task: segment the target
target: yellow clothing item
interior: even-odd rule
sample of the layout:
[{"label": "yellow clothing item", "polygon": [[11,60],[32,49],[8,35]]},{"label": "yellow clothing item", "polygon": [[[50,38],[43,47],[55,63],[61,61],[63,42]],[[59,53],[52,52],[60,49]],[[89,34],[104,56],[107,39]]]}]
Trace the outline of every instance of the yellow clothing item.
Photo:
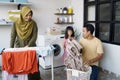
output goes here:
[{"label": "yellow clothing item", "polygon": [[22,39],[25,40],[31,35],[33,29],[34,23],[35,22],[31,19],[30,21],[25,21],[24,19],[27,14],[31,11],[33,11],[27,6],[26,6],[22,8],[20,15],[20,17],[15,23],[16,28],[18,36]]},{"label": "yellow clothing item", "polygon": [[[98,54],[102,54],[103,52],[102,44],[100,40],[97,38],[95,37],[91,40],[90,40],[82,38],[80,41],[80,43],[83,47],[83,62],[86,61],[87,61],[96,57],[97,57]],[[98,66],[99,64],[99,62],[96,62],[91,65],[94,65]]]}]

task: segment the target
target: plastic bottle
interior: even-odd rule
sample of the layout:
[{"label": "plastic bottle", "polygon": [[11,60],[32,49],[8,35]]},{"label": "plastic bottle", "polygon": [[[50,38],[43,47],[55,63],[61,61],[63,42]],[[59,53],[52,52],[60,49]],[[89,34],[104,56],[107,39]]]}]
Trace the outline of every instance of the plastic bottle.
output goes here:
[{"label": "plastic bottle", "polygon": [[71,16],[69,16],[69,23],[72,23],[73,21],[73,17]]},{"label": "plastic bottle", "polygon": [[73,12],[73,10],[71,6],[69,6],[68,9],[68,14],[72,14]]}]

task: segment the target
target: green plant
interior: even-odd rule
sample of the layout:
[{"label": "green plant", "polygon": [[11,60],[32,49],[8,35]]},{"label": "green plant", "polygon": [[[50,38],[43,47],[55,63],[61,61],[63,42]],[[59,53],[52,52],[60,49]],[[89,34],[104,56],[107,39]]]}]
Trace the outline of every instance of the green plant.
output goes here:
[{"label": "green plant", "polygon": [[74,28],[74,31],[76,40],[79,40],[81,33],[76,29],[78,28]]}]

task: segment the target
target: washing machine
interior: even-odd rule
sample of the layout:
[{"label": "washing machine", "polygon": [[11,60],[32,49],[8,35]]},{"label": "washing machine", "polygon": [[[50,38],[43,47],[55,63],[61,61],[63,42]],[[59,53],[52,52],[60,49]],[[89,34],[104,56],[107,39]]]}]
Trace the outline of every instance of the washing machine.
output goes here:
[{"label": "washing machine", "polygon": [[[41,46],[46,47],[44,46],[52,45],[56,48],[55,49],[53,52],[54,56],[53,57],[53,67],[59,67],[64,66],[63,61],[62,63],[63,59],[62,61],[62,56],[64,52],[63,45],[64,35],[38,35],[37,41],[37,45],[38,47]],[[39,58],[39,64],[43,69],[47,69],[51,68],[51,62],[52,58],[49,54],[48,56],[42,57]]]}]

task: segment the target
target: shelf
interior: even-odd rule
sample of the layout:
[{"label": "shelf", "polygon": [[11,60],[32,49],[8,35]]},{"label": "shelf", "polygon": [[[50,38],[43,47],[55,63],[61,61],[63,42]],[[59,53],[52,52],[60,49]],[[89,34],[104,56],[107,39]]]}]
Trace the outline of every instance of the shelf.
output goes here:
[{"label": "shelf", "polygon": [[0,5],[17,5],[17,8],[20,9],[20,6],[23,5],[31,5],[31,3],[24,3],[12,2],[0,2]]},{"label": "shelf", "polygon": [[66,23],[54,23],[57,24],[74,24],[74,22],[68,22]]},{"label": "shelf", "polygon": [[12,26],[12,24],[0,24],[0,26]]},{"label": "shelf", "polygon": [[74,13],[70,14],[60,13],[55,13],[55,15],[74,15]]},{"label": "shelf", "polygon": [[25,5],[31,5],[31,3],[23,3],[11,2],[0,2],[0,5],[9,5],[7,4],[14,5],[20,5],[18,4]]}]

